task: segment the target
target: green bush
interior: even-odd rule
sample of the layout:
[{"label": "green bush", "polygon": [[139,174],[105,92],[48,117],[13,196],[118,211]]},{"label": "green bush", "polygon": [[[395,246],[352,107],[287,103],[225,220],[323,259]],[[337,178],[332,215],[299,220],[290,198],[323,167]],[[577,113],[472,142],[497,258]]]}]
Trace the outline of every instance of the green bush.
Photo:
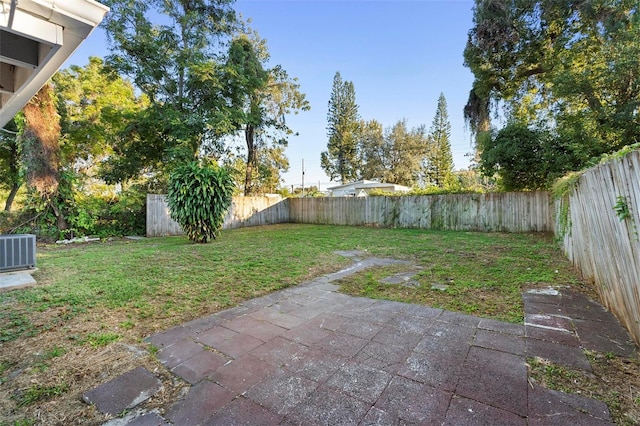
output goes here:
[{"label": "green bush", "polygon": [[63,231],[57,228],[56,218],[50,206],[45,203],[43,199],[33,192],[28,192],[24,207],[19,211],[7,216],[6,220],[0,220],[0,224],[4,232],[11,231],[15,233],[33,233],[42,241],[54,241],[60,239],[87,236],[94,236],[102,238],[129,235],[144,235],[146,226],[146,194],[133,189],[114,195],[92,195],[68,188],[69,184],[63,181],[59,195],[55,200],[60,211],[64,213],[69,229]]},{"label": "green bush", "polygon": [[172,219],[179,223],[191,241],[204,243],[216,238],[223,224],[226,212],[231,204],[234,187],[232,176],[227,169],[222,168],[211,162],[194,162],[181,166],[174,170],[170,177],[167,197]]},{"label": "green bush", "polygon": [[135,235],[144,235],[146,226],[146,194],[133,190],[127,190],[115,196],[82,195],[78,193],[75,200],[75,210],[69,219],[75,234],[79,236],[96,236],[102,238],[114,236]]}]

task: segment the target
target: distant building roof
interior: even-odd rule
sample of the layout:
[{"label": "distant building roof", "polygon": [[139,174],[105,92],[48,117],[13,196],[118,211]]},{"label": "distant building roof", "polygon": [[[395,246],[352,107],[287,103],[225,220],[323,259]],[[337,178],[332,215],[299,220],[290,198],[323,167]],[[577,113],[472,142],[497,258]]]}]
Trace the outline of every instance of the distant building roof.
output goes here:
[{"label": "distant building roof", "polygon": [[410,188],[405,186],[391,183],[387,183],[370,180],[361,180],[328,188],[332,196],[366,196],[372,190],[377,189],[390,192],[406,192],[410,191]]},{"label": "distant building roof", "polygon": [[370,184],[374,183],[375,184],[379,184],[379,182],[371,180],[361,180],[353,182],[352,182],[332,187],[328,187],[327,189],[329,190],[333,190],[351,187],[355,185],[364,184]]}]

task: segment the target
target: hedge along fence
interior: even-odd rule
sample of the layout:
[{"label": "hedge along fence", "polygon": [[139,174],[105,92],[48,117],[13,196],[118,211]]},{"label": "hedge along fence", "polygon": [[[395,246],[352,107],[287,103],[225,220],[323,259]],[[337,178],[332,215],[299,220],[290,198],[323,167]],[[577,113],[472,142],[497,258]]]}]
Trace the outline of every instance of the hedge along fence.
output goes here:
[{"label": "hedge along fence", "polygon": [[605,306],[618,317],[623,324],[630,332],[635,341],[640,344],[640,151],[633,151],[625,156],[594,167],[583,174],[565,199],[560,201],[569,204],[558,208],[556,213],[557,233],[562,238],[565,252],[583,278],[594,282]]},{"label": "hedge along fence", "polygon": [[415,196],[299,198],[290,199],[290,218],[292,222],[301,223],[368,226],[432,229],[437,230],[459,230],[493,232],[549,232],[553,230],[553,207],[550,195],[546,192],[522,192],[516,193],[458,194]]},{"label": "hedge along fence", "polygon": [[[224,222],[223,229],[228,229],[249,226],[254,226],[289,222],[289,200],[283,200],[279,197],[233,197],[232,203]],[[179,235],[184,234],[178,223],[171,219],[165,195],[147,194],[147,214],[146,233],[148,237]]]}]

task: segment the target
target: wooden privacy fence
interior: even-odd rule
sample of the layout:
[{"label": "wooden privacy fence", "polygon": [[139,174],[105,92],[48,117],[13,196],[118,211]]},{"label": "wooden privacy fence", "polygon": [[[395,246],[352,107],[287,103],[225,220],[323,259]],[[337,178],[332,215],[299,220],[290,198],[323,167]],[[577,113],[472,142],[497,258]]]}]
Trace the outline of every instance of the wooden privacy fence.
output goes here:
[{"label": "wooden privacy fence", "polygon": [[[597,166],[584,173],[568,197],[568,218],[562,216],[567,210],[560,208],[556,209],[557,232],[564,232],[563,241],[565,253],[583,277],[594,282],[606,307],[616,315],[630,332],[636,342],[640,344],[640,166],[640,151],[634,151],[624,157]],[[613,209],[617,204],[619,211],[627,207],[630,216],[624,218]],[[568,223],[565,231],[560,224],[564,222]]]},{"label": "wooden privacy fence", "polygon": [[[234,197],[230,208],[226,216],[222,229],[228,229],[249,226],[254,226],[289,222],[289,200],[283,200],[279,197]],[[182,235],[183,231],[177,223],[170,218],[170,214],[165,195],[147,194],[147,209],[146,232],[148,237],[178,235]]]},{"label": "wooden privacy fence", "polygon": [[416,196],[309,198],[300,198],[290,199],[290,221],[298,223],[376,226],[383,227],[414,228],[441,230],[467,230],[491,232],[536,232],[553,230],[553,208],[549,192],[522,192],[517,193],[459,194]]},{"label": "wooden privacy fence", "polygon": [[[566,233],[561,235],[566,255],[585,279],[594,281],[604,304],[617,316],[630,332],[636,342],[640,342],[640,153],[636,151],[625,157],[597,167],[585,172],[568,198],[569,221],[562,219],[564,209],[546,192],[459,194],[420,196],[307,198],[282,199],[269,197],[234,197],[231,209],[227,215],[223,229],[290,222],[298,223],[370,226],[494,232],[564,232],[562,223],[567,223]],[[164,195],[147,195],[147,236],[177,235],[182,233],[180,227],[170,219]],[[619,208],[628,207],[629,216],[621,220],[614,207],[618,204]]]}]

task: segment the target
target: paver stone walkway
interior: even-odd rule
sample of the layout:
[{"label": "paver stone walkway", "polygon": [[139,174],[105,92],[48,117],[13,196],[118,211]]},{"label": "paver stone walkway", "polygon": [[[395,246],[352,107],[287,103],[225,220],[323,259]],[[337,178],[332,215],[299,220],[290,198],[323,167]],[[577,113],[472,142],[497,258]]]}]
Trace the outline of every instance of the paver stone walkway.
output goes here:
[{"label": "paver stone walkway", "polygon": [[448,425],[612,425],[607,405],[596,400],[549,390],[528,381],[526,358],[539,356],[567,366],[590,370],[583,348],[629,356],[636,350],[629,336],[611,314],[582,295],[568,290],[533,291],[524,295],[526,318],[523,326],[423,306],[343,295],[332,281],[370,266],[397,263],[391,259],[357,259],[351,267],[297,286],[246,302],[234,308],[199,319],[151,336],[148,340],[159,349],[158,358],[171,371],[192,385],[187,395],[160,413],[150,413],[130,419],[132,425],[379,425],[405,424]]}]

